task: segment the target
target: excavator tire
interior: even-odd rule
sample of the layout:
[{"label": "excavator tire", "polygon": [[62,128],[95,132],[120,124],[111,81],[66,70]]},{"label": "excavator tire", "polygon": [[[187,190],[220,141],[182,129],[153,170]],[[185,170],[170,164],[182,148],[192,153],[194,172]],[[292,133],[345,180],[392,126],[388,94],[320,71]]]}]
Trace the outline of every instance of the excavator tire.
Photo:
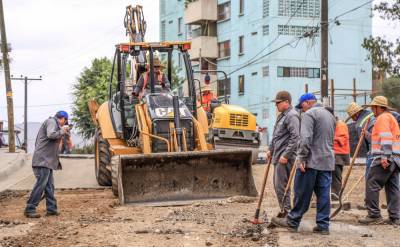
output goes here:
[{"label": "excavator tire", "polygon": [[99,131],[96,136],[95,139],[95,171],[96,179],[99,185],[102,186],[111,186],[111,172],[108,167],[111,161],[111,155],[109,149],[109,145],[106,139],[102,138],[101,132]]},{"label": "excavator tire", "polygon": [[118,192],[118,168],[120,160],[120,157],[118,156],[113,156],[111,160],[111,166],[112,184],[112,191],[114,196],[118,197],[119,193]]}]

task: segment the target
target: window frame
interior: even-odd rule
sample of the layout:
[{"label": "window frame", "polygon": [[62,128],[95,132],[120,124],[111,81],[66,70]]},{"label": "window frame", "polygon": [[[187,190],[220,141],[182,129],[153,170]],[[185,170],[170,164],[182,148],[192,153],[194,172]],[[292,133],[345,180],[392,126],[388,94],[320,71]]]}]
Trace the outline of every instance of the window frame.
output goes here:
[{"label": "window frame", "polygon": [[[229,20],[231,17],[231,2],[229,1],[217,5],[217,21],[220,22]],[[223,9],[223,11],[220,10]]]},{"label": "window frame", "polygon": [[244,35],[240,35],[242,36],[239,36],[238,47],[238,54],[239,56],[244,54]]}]

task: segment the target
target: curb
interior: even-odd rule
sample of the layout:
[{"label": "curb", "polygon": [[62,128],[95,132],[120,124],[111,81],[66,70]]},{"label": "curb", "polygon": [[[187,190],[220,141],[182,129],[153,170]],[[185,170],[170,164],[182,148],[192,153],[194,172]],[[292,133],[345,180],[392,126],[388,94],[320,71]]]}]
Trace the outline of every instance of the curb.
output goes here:
[{"label": "curb", "polygon": [[10,176],[12,174],[20,169],[28,163],[27,161],[29,157],[29,155],[23,154],[22,158],[18,157],[17,156],[16,160],[21,159],[13,164],[8,165],[8,167],[0,172],[0,180],[3,180]]},{"label": "curb", "polygon": [[92,154],[59,154],[59,158],[68,159],[94,159],[94,155]]}]

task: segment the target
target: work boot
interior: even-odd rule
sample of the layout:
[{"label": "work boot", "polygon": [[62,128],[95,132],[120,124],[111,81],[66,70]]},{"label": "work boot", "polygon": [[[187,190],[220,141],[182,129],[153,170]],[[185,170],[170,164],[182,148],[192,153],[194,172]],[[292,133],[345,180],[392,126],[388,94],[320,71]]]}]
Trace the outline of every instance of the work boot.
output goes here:
[{"label": "work boot", "polygon": [[315,233],[323,235],[328,235],[330,234],[329,229],[325,229],[318,227],[320,226],[315,226],[313,229],[313,233]]},{"label": "work boot", "polygon": [[57,211],[48,211],[46,214],[46,216],[58,216],[61,214]]},{"label": "work boot", "polygon": [[287,214],[288,216],[288,211],[284,210],[285,211],[280,211],[277,215],[276,217],[281,218],[286,218]]},{"label": "work boot", "polygon": [[383,218],[381,216],[379,217],[374,217],[366,216],[365,218],[361,219],[360,219],[357,221],[361,224],[367,225],[380,224],[383,222]]},{"label": "work boot", "polygon": [[297,232],[298,229],[289,225],[288,222],[287,217],[283,218],[273,217],[272,216],[271,223],[278,227],[281,227],[286,228],[291,232]]},{"label": "work boot", "polygon": [[30,218],[40,218],[41,217],[38,213],[34,212],[24,212],[25,217]]},{"label": "work boot", "polygon": [[386,224],[396,226],[400,226],[400,219],[391,218],[387,218],[389,219],[384,220],[384,224]]}]

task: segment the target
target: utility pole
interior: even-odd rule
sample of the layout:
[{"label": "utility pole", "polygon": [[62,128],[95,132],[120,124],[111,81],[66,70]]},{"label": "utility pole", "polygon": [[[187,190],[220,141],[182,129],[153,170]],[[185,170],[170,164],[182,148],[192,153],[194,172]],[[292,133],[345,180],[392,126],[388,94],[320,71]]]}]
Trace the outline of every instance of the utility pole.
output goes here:
[{"label": "utility pole", "polygon": [[28,151],[28,112],[27,108],[28,104],[28,80],[42,80],[42,79],[41,75],[39,78],[28,78],[27,76],[23,77],[22,74],[20,78],[11,78],[11,80],[23,80],[24,82],[24,143],[25,153],[29,152]]},{"label": "utility pole", "polygon": [[327,101],[328,93],[328,0],[321,0],[321,19],[320,23],[321,27],[321,78],[321,92],[322,102]]},{"label": "utility pole", "polygon": [[8,136],[9,152],[11,153],[15,152],[15,144],[14,123],[13,100],[12,88],[11,84],[10,75],[10,70],[8,58],[8,48],[6,34],[4,16],[3,6],[3,2],[4,1],[0,0],[0,18],[1,40],[1,49],[3,57],[3,66],[5,76],[6,92],[7,103],[8,125]]}]

